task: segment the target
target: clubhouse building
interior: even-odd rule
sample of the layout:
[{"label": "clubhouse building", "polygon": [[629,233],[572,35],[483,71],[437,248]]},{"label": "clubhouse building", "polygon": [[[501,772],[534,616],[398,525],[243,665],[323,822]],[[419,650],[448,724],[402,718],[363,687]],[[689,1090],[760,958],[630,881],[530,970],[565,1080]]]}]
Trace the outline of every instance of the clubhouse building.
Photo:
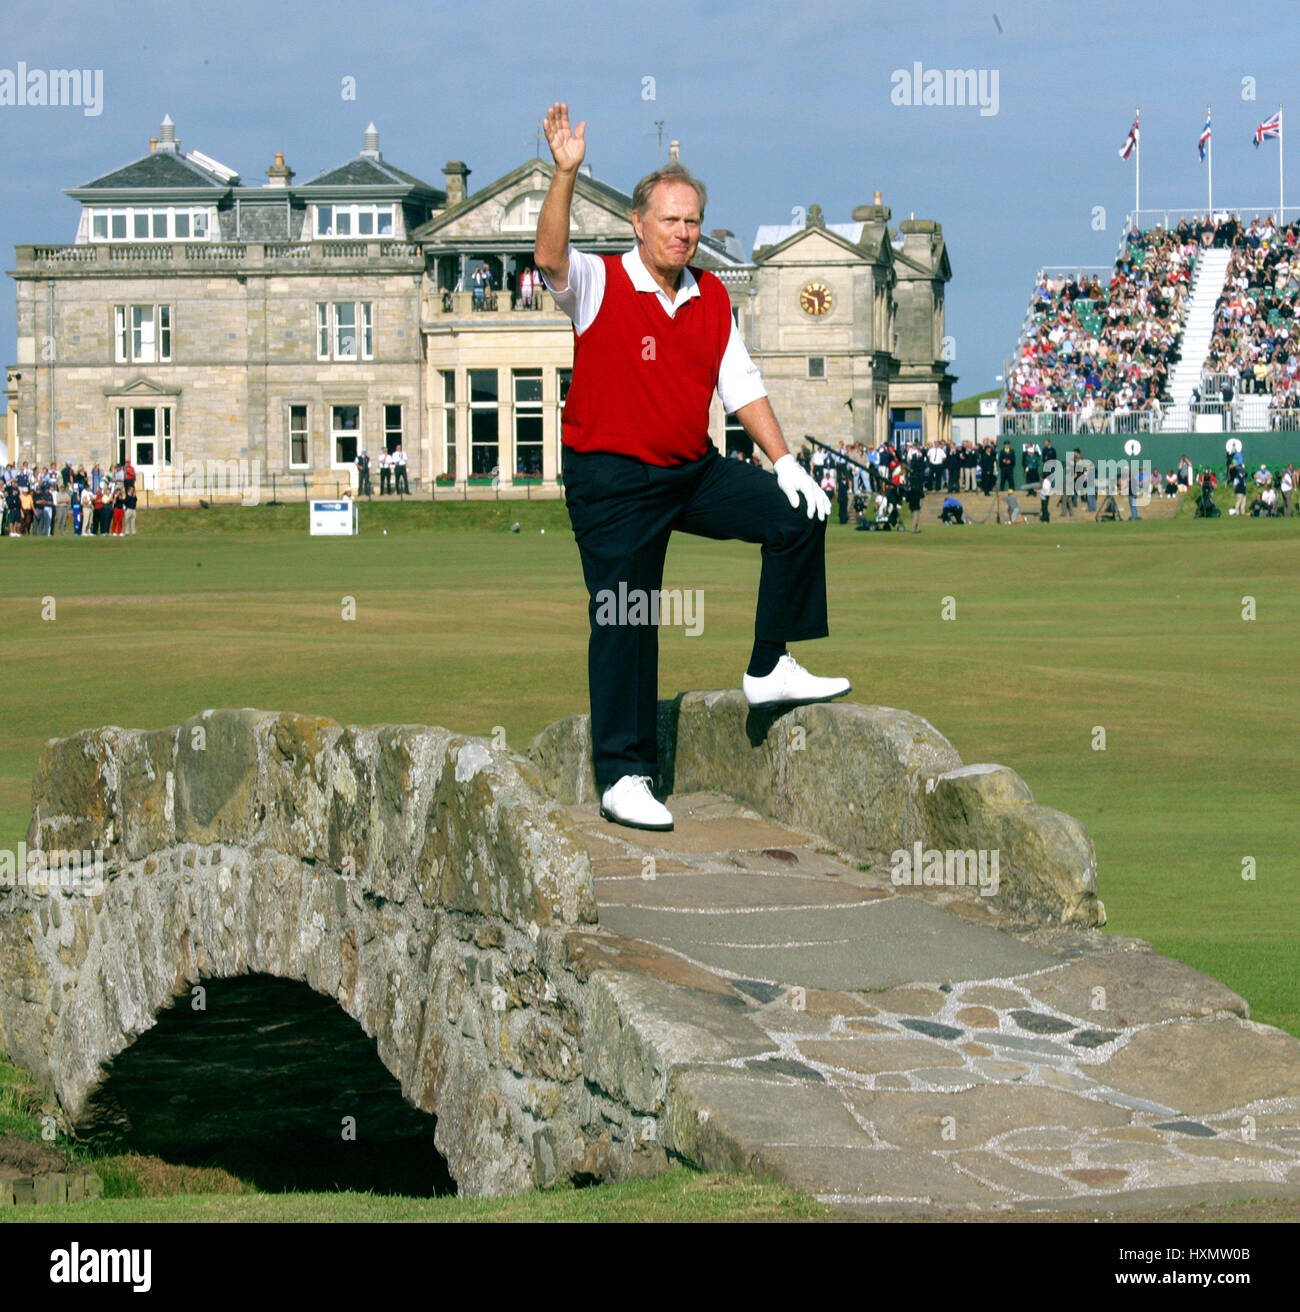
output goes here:
[{"label": "clubhouse building", "polygon": [[[357,155],[302,182],[278,153],[259,186],[199,150],[185,152],[169,117],[142,157],[65,192],[82,207],[72,244],[16,246],[17,360],[9,367],[9,458],[39,464],[133,462],[142,486],[166,493],[190,469],[244,462],[270,497],[273,479],[325,495],[356,480],[356,454],[404,448],[412,492],[557,488],[561,418],[572,366],[572,325],[543,288],[524,296],[539,210],[553,171],[549,160],[532,159],[474,192],[466,164],[450,160],[437,187],[385,160],[372,124]],[[701,238],[696,263],[719,276],[787,437],[796,448],[804,433],[831,444],[950,436],[952,383],[944,358],[944,287],[952,273],[939,223],[910,219],[893,228],[879,192],[846,223],[827,223],[815,204],[797,225],[759,227],[751,257],[731,231],[717,227]],[[629,196],[583,169],[573,200],[572,243],[591,252],[620,253],[634,244]],[[750,450],[749,439],[715,399],[710,429],[720,450]]]}]

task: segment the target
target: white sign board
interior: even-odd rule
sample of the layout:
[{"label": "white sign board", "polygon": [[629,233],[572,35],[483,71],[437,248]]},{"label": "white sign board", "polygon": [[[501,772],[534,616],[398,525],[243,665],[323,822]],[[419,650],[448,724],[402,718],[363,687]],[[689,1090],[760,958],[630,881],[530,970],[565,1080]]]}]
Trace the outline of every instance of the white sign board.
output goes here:
[{"label": "white sign board", "polygon": [[357,507],[355,502],[346,499],[335,501],[310,501],[310,535],[351,535],[357,533]]}]

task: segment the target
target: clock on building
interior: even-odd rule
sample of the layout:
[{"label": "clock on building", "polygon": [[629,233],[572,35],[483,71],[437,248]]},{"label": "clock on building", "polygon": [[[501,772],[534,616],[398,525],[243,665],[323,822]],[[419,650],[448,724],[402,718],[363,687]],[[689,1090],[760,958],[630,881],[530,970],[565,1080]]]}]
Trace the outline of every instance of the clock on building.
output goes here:
[{"label": "clock on building", "polygon": [[831,290],[823,283],[815,281],[809,283],[802,288],[799,294],[799,301],[802,309],[811,316],[820,316],[828,312],[831,308],[833,299]]}]

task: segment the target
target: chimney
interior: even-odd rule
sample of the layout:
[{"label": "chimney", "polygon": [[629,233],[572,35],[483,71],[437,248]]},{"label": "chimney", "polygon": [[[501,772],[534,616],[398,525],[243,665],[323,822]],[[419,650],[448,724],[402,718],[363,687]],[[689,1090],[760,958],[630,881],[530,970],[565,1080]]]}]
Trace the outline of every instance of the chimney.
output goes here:
[{"label": "chimney", "polygon": [[735,236],[732,231],[724,228],[716,228],[711,231],[710,235],[715,238],[725,242],[727,238]]},{"label": "chimney", "polygon": [[679,140],[671,140],[669,150],[669,159],[670,163],[679,163]]},{"label": "chimney", "polygon": [[270,187],[287,188],[294,174],[293,170],[286,165],[283,152],[276,151],[273,164],[265,173],[269,180],[266,185]]},{"label": "chimney", "polygon": [[879,248],[887,239],[887,224],[892,215],[890,208],[883,204],[880,190],[875,190],[873,204],[855,207],[852,212],[852,217],[855,222],[861,222],[865,225],[858,244],[866,250]]},{"label": "chimney", "polygon": [[378,160],[382,158],[379,149],[379,134],[372,120],[365,131],[363,148],[361,156]]},{"label": "chimney", "polygon": [[471,171],[463,162],[456,160],[450,160],[444,166],[445,189],[447,196],[447,205],[450,207],[464,200],[467,194],[467,179]]},{"label": "chimney", "polygon": [[910,218],[898,224],[902,235],[904,252],[917,258],[923,263],[927,263],[932,259],[941,238],[942,229],[940,224],[934,221]]},{"label": "chimney", "polygon": [[181,143],[175,134],[175,125],[170,115],[166,115],[160,127],[159,146],[163,149],[168,151],[179,152]]},{"label": "chimney", "polygon": [[158,137],[151,137],[149,140],[149,153],[151,154],[156,152],[159,141]]}]

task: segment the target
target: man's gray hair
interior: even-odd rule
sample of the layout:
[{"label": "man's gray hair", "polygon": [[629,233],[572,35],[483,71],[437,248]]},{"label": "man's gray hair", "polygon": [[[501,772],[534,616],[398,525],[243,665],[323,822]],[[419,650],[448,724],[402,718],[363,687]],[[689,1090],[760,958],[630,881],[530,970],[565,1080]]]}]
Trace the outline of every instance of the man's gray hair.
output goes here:
[{"label": "man's gray hair", "polygon": [[687,168],[678,162],[674,161],[645,176],[637,184],[632,195],[632,211],[642,215],[647,212],[651,195],[655,186],[661,182],[679,182],[692,186],[696,192],[699,202],[701,219],[707,204],[707,190],[704,183],[693,176]]}]

